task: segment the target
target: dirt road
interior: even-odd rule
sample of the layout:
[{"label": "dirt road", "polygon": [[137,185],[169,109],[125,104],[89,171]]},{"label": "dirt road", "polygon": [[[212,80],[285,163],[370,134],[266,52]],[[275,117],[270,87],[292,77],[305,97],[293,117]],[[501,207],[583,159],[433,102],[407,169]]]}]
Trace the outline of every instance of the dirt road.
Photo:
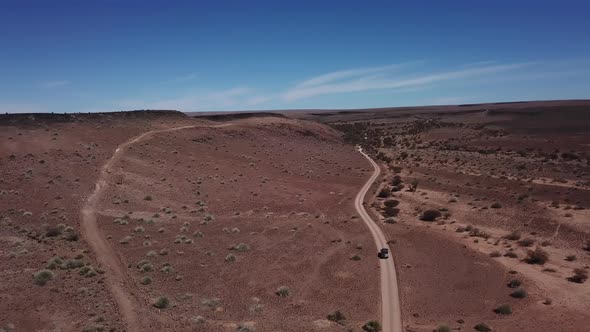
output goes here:
[{"label": "dirt road", "polygon": [[[394,261],[392,257],[386,259],[379,259],[381,279],[382,315],[382,327],[384,332],[402,332],[401,310],[400,306],[397,279]],[[378,225],[374,222],[366,211],[363,205],[364,198],[367,192],[380,173],[380,168],[372,159],[359,148],[359,152],[365,156],[370,162],[375,169],[372,175],[356,196],[355,203],[355,208],[369,228],[374,239],[377,250],[375,253],[382,248],[389,248],[386,238]],[[390,251],[391,257],[394,253]]]},{"label": "dirt road", "polygon": [[112,156],[103,166],[93,192],[87,199],[81,211],[81,234],[92,250],[100,266],[105,272],[107,282],[114,297],[117,302],[123,323],[126,331],[138,331],[142,330],[138,321],[137,308],[138,307],[134,297],[131,292],[131,287],[130,282],[118,256],[106,240],[99,228],[96,216],[97,206],[102,194],[108,185],[107,179],[109,178],[111,168],[124,153],[128,147],[155,134],[199,127],[223,127],[231,124],[225,124],[223,125],[210,126],[196,125],[186,126],[150,131],[141,134],[118,146]]}]

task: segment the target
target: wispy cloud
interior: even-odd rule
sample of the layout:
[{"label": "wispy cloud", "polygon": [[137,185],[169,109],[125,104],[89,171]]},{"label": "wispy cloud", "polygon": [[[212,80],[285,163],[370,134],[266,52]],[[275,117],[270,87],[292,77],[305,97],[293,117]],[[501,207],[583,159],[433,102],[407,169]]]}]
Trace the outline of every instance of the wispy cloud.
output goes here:
[{"label": "wispy cloud", "polygon": [[64,86],[70,84],[70,82],[66,80],[51,80],[53,81],[49,81],[41,82],[40,85],[41,87],[50,89],[52,88],[56,88]]},{"label": "wispy cloud", "polygon": [[[135,100],[129,100],[116,104],[116,107],[127,108],[175,109],[183,111],[203,111],[240,110],[258,108],[288,108],[299,101],[326,95],[385,90],[389,93],[403,93],[428,90],[430,95],[452,83],[456,86],[465,86],[472,84],[523,80],[532,77],[543,77],[557,75],[581,74],[580,66],[568,62],[550,61],[520,62],[505,63],[494,61],[486,61],[458,64],[451,70],[434,70],[423,61],[403,63],[372,67],[353,68],[330,72],[308,78],[296,84],[271,91],[248,87],[238,87],[222,90],[213,91],[193,90],[175,97],[159,98],[146,98]],[[445,98],[423,100],[428,103],[441,104],[462,103],[478,99],[474,97],[444,97]],[[192,74],[183,78],[192,79]]]},{"label": "wispy cloud", "polygon": [[381,89],[390,89],[420,86],[445,81],[470,78],[499,73],[520,69],[535,64],[531,62],[519,63],[499,65],[490,65],[476,66],[458,70],[418,75],[405,74],[404,78],[395,78],[388,72],[391,66],[347,70],[324,74],[310,79],[287,90],[283,95],[283,99],[287,101],[292,101],[326,94],[347,93]]},{"label": "wispy cloud", "polygon": [[368,75],[377,73],[381,75],[385,73],[389,73],[399,69],[418,63],[416,62],[408,62],[410,63],[397,64],[375,67],[371,67],[352,69],[337,71],[324,74],[317,76],[302,82],[295,86],[298,88],[302,88],[321,85],[340,80],[348,78],[361,77]]}]

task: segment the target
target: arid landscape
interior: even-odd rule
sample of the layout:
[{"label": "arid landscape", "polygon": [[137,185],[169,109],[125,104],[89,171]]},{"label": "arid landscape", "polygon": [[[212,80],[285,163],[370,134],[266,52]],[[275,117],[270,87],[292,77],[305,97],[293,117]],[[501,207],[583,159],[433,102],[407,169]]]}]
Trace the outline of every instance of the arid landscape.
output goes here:
[{"label": "arid landscape", "polygon": [[[378,331],[384,319],[384,282],[401,306],[402,331],[586,331],[590,322],[590,131],[590,100],[481,104],[354,110],[311,110],[201,114],[170,111],[143,111],[79,114],[0,114],[0,331]],[[365,216],[354,201],[373,174],[379,173],[364,198]],[[377,258],[381,235],[391,249],[388,261]],[[359,148],[377,163],[377,172]],[[392,322],[383,331],[399,331]],[[393,270],[385,282],[384,268]]]}]

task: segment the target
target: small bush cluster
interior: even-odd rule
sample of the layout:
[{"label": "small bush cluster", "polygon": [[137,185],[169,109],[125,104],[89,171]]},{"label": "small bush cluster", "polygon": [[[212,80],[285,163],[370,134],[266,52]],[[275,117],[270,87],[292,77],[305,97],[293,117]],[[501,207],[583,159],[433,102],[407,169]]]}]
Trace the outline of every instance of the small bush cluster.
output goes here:
[{"label": "small bush cluster", "polygon": [[481,332],[489,332],[493,330],[490,327],[484,323],[480,323],[474,326],[474,330]]},{"label": "small bush cluster", "polygon": [[511,297],[519,299],[525,298],[528,295],[525,289],[524,288],[520,288],[510,294]]},{"label": "small bush cluster", "polygon": [[168,298],[164,296],[161,296],[156,299],[155,300],[152,305],[156,308],[160,309],[164,309],[168,307],[170,303],[169,299]]},{"label": "small bush cluster", "polygon": [[277,295],[281,297],[287,297],[290,295],[290,291],[288,287],[284,286],[279,286],[281,287],[278,287],[275,293]]},{"label": "small bush cluster", "polygon": [[577,283],[584,283],[588,278],[588,271],[582,268],[578,268],[574,269],[574,275],[568,278],[569,281]]},{"label": "small bush cluster", "polygon": [[501,315],[508,315],[512,314],[512,309],[510,305],[508,304],[504,304],[500,305],[494,309],[494,312]]},{"label": "small bush cluster", "polygon": [[332,313],[327,315],[327,319],[331,321],[335,322],[339,324],[342,324],[346,319],[344,315],[341,311],[337,310]]},{"label": "small bush cluster", "polygon": [[425,210],[420,217],[420,220],[430,222],[434,221],[438,218],[441,217],[441,212],[437,210]]},{"label": "small bush cluster", "polygon": [[534,250],[529,250],[527,253],[527,258],[526,256],[525,261],[529,264],[535,264],[542,265],[546,263],[549,259],[549,256],[547,252],[542,249],[538,247],[533,251]]},{"label": "small bush cluster", "polygon": [[506,238],[504,239],[510,240],[517,241],[515,240],[520,240],[521,237],[520,232],[516,231],[512,231],[511,233],[503,237]]},{"label": "small bush cluster", "polygon": [[382,330],[381,326],[379,322],[380,321],[372,320],[370,321],[369,321],[362,326],[362,329],[367,332],[378,332]]},{"label": "small bush cluster", "polygon": [[33,274],[34,283],[40,286],[42,286],[46,285],[49,281],[53,280],[54,276],[53,272],[49,270],[41,270]]}]

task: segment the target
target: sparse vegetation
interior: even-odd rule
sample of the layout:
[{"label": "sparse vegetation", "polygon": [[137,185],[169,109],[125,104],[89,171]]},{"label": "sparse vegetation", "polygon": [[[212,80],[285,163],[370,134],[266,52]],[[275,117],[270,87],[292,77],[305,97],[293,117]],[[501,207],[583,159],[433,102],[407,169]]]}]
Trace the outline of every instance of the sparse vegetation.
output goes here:
[{"label": "sparse vegetation", "polygon": [[528,247],[532,246],[535,242],[535,240],[530,238],[526,238],[519,241],[518,242],[519,245],[524,247]]},{"label": "sparse vegetation", "polygon": [[327,319],[331,321],[335,322],[339,324],[343,324],[343,323],[346,319],[344,315],[341,311],[337,310],[332,313],[327,315]]},{"label": "sparse vegetation", "polygon": [[515,230],[508,234],[509,235],[504,236],[505,239],[510,240],[517,241],[515,240],[520,240],[521,237],[520,232],[519,232]]},{"label": "sparse vegetation", "polygon": [[238,259],[237,258],[236,256],[232,254],[228,254],[225,258],[225,261],[228,262],[234,262]]},{"label": "sparse vegetation", "polygon": [[525,289],[524,288],[520,288],[510,294],[511,297],[519,299],[525,298],[527,295],[527,293]]},{"label": "sparse vegetation", "polygon": [[391,207],[393,208],[399,205],[399,200],[391,199],[392,200],[388,200],[384,202],[384,205],[387,207]]},{"label": "sparse vegetation", "polygon": [[145,201],[151,201],[153,200],[152,196],[148,195],[147,194],[144,198]]},{"label": "sparse vegetation", "polygon": [[152,283],[152,279],[148,276],[144,276],[141,280],[140,283],[143,285],[148,285]]},{"label": "sparse vegetation", "polygon": [[572,262],[576,260],[577,259],[576,255],[570,255],[566,256],[565,260],[568,261]]},{"label": "sparse vegetation", "polygon": [[525,259],[526,262],[530,264],[535,264],[542,265],[546,263],[548,261],[549,257],[548,253],[542,249],[538,247],[533,251],[534,250],[530,250],[527,252],[527,256]]},{"label": "sparse vegetation", "polygon": [[511,288],[515,288],[519,287],[522,283],[520,280],[516,279],[511,279],[508,284],[508,287]]},{"label": "sparse vegetation", "polygon": [[494,251],[490,253],[490,257],[494,257],[494,258],[502,256],[500,252],[498,251]]},{"label": "sparse vegetation", "polygon": [[382,330],[381,326],[379,322],[380,321],[372,320],[370,321],[369,321],[363,325],[362,329],[367,332],[378,332]]},{"label": "sparse vegetation", "polygon": [[233,245],[233,249],[239,252],[246,252],[246,251],[250,250],[250,246],[244,243],[240,243],[234,246]]},{"label": "sparse vegetation", "polygon": [[53,272],[49,270],[40,270],[33,275],[34,283],[37,285],[42,286],[46,285],[49,281],[53,280],[54,276]]},{"label": "sparse vegetation", "polygon": [[502,205],[500,203],[496,202],[494,203],[490,206],[490,207],[494,209],[498,209],[502,208]]},{"label": "sparse vegetation", "polygon": [[481,332],[489,332],[493,330],[489,327],[489,326],[484,323],[478,323],[478,324],[474,326],[474,330]]},{"label": "sparse vegetation", "polygon": [[494,312],[501,315],[508,315],[512,314],[512,309],[510,305],[508,304],[504,304],[500,305],[494,309]]},{"label": "sparse vegetation", "polygon": [[288,297],[290,294],[290,290],[288,287],[284,286],[279,286],[281,287],[278,287],[275,293],[277,295],[281,297]]},{"label": "sparse vegetation", "polygon": [[169,300],[168,298],[164,296],[160,296],[154,301],[152,305],[157,308],[160,309],[166,309],[169,305]]},{"label": "sparse vegetation", "polygon": [[568,278],[569,281],[576,283],[584,283],[588,278],[588,271],[585,269],[581,268],[577,268],[573,270],[574,274],[574,275]]},{"label": "sparse vegetation", "polygon": [[451,330],[449,326],[445,325],[440,325],[432,332],[451,332]]},{"label": "sparse vegetation", "polygon": [[441,217],[441,212],[437,210],[427,210],[423,212],[420,218],[420,220],[430,222],[435,221],[437,218]]},{"label": "sparse vegetation", "polygon": [[504,255],[505,257],[514,258],[518,258],[518,254],[517,256],[516,252],[512,251],[507,251]]},{"label": "sparse vegetation", "polygon": [[383,198],[387,198],[391,196],[391,190],[387,188],[384,188],[379,192],[378,197]]}]

